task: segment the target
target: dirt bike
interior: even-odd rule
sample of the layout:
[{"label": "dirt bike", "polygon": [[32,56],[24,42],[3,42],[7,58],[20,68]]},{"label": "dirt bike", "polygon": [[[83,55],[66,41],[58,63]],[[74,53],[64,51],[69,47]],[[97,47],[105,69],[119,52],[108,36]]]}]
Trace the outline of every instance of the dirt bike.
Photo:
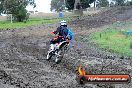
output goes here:
[{"label": "dirt bike", "polygon": [[47,58],[45,59],[50,60],[52,58],[56,59],[55,60],[55,63],[58,64],[60,63],[64,55],[69,49],[69,42],[65,41],[64,41],[57,43],[53,44],[54,46],[53,52],[52,50],[50,53],[50,48],[47,55]]}]

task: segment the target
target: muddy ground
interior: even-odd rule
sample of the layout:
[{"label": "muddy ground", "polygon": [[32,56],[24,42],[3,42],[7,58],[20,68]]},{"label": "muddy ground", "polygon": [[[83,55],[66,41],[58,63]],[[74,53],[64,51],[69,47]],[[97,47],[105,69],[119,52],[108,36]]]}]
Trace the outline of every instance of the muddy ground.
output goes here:
[{"label": "muddy ground", "polygon": [[[89,84],[83,85],[83,86],[78,84],[75,79],[76,77],[75,70],[76,66],[81,65],[87,67],[87,73],[114,73],[118,73],[122,74],[126,73],[131,75],[132,77],[132,58],[130,57],[124,57],[105,51],[99,50],[93,43],[89,42],[85,42],[85,38],[86,34],[87,36],[92,32],[100,30],[102,25],[107,25],[112,23],[113,21],[110,20],[106,23],[104,20],[104,16],[110,16],[113,18],[118,17],[119,13],[119,12],[123,10],[120,8],[115,10],[118,12],[112,14],[112,10],[108,15],[104,15],[102,19],[100,19],[100,15],[104,14],[102,13],[98,13],[100,14],[94,16],[90,21],[86,19],[82,20],[78,19],[75,24],[75,20],[71,22],[69,26],[72,27],[72,31],[75,33],[74,38],[72,42],[70,50],[65,55],[60,64],[55,64],[53,60],[49,61],[45,60],[49,44],[49,40],[53,37],[49,35],[52,30],[56,29],[57,25],[57,24],[42,25],[29,27],[26,28],[16,29],[1,30],[0,35],[0,88],[132,88],[132,83],[128,84],[114,84],[108,85],[102,84],[96,85],[98,84]],[[128,14],[127,19],[119,18],[115,20],[122,19],[120,20],[125,19],[125,21],[131,18],[131,14],[129,17],[129,13],[131,13],[131,8],[129,7],[130,8],[125,8],[121,14]],[[80,23],[82,23],[81,25],[80,27]]]}]

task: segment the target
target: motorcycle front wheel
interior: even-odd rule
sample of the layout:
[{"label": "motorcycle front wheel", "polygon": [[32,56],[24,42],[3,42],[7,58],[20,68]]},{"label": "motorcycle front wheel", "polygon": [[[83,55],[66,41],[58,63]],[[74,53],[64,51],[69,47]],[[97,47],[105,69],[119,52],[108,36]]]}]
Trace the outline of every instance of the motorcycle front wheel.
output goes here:
[{"label": "motorcycle front wheel", "polygon": [[46,60],[50,60],[52,57],[51,51],[50,53],[48,52],[46,59]]},{"label": "motorcycle front wheel", "polygon": [[55,63],[58,64],[60,63],[63,57],[63,53],[61,49],[60,49],[56,52],[55,57]]}]

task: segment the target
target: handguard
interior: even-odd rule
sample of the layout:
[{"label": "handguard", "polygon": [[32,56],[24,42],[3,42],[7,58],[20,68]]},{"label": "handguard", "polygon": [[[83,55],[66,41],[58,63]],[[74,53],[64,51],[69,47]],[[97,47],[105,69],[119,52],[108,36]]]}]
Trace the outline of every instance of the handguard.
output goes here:
[{"label": "handguard", "polygon": [[53,30],[51,33],[51,34],[55,34]]}]

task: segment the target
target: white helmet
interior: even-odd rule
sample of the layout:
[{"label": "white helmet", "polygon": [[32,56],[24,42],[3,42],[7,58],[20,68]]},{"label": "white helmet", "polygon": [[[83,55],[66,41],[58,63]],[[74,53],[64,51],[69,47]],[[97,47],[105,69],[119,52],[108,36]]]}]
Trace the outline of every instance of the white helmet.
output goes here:
[{"label": "white helmet", "polygon": [[64,20],[60,22],[60,25],[63,26],[67,26],[67,22]]}]

